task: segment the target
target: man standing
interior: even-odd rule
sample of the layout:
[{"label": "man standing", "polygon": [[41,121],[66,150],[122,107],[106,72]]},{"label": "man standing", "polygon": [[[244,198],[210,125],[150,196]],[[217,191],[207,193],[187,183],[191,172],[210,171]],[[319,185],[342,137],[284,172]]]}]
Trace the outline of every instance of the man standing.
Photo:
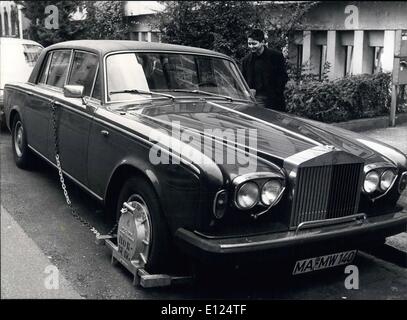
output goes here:
[{"label": "man standing", "polygon": [[264,107],[280,111],[285,111],[285,104],[284,91],[288,78],[286,69],[285,60],[281,52],[275,50],[269,49],[265,46],[265,39],[263,31],[254,28],[248,36],[248,45],[251,51],[248,55],[243,58],[242,63],[242,73],[250,88],[256,90],[256,100]]}]

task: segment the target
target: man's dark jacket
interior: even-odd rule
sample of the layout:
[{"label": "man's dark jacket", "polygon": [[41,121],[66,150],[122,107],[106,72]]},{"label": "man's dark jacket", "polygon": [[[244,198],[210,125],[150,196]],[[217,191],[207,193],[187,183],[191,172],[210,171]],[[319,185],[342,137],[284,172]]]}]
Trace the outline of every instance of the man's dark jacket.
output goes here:
[{"label": "man's dark jacket", "polygon": [[[281,52],[265,47],[262,55],[261,55],[265,65],[261,75],[263,84],[265,87],[264,92],[258,93],[257,91],[256,95],[260,94],[266,96],[266,107],[277,110],[285,111],[285,103],[284,92],[285,86],[288,80],[288,76],[287,74],[285,60]],[[253,58],[257,53],[250,53],[242,59],[242,73],[250,88],[253,89],[257,89],[250,86],[254,80],[254,69]]]}]

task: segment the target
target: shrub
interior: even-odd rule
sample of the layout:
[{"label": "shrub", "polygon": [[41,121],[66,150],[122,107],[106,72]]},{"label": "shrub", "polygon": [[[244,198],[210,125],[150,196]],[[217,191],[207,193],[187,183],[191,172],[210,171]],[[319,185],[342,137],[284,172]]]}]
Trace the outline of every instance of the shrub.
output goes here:
[{"label": "shrub", "polygon": [[346,121],[354,119],[373,117],[388,114],[391,100],[391,90],[390,92],[391,76],[389,73],[380,73],[372,75],[365,74],[347,77],[334,81],[325,81],[323,82],[312,80],[296,83],[293,81],[288,83],[285,92],[287,104],[287,111],[294,114],[319,121],[328,122],[335,122]]}]

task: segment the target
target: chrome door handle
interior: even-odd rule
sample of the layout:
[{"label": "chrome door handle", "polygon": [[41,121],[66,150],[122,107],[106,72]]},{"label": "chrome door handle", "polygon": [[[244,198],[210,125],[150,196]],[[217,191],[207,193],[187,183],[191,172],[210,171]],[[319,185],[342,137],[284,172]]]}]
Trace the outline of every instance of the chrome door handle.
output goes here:
[{"label": "chrome door handle", "polygon": [[106,137],[109,136],[109,132],[106,130],[101,130],[100,133],[104,136]]}]

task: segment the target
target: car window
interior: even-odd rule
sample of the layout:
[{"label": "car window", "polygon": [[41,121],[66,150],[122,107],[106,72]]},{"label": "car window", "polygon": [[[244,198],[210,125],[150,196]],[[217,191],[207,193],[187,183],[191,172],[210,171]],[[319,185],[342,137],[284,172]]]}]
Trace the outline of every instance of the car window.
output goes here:
[{"label": "car window", "polygon": [[143,98],[129,92],[118,93],[118,92],[132,89],[158,91],[169,91],[186,90],[193,91],[198,90],[220,95],[224,95],[239,99],[250,99],[250,94],[244,84],[243,79],[234,63],[226,59],[209,56],[187,54],[171,53],[154,53],[150,52],[146,53],[139,52],[137,53],[128,53],[124,54],[120,53],[108,56],[107,61],[107,74],[108,88],[107,101],[116,101]]},{"label": "car window", "polygon": [[35,64],[43,48],[41,46],[30,44],[23,44],[23,48],[24,56],[26,61],[29,66],[34,67]]},{"label": "car window", "polygon": [[94,54],[83,52],[75,52],[73,62],[69,79],[68,84],[71,85],[80,85],[84,86],[84,96],[90,96],[95,77],[96,72],[98,63],[97,56]]},{"label": "car window", "polygon": [[112,95],[111,92],[123,90],[139,89],[142,90],[149,90],[148,84],[143,70],[142,62],[137,59],[135,53],[126,53],[122,54],[118,54],[112,55],[107,58],[107,79],[108,101],[116,101],[136,98],[137,96],[125,93],[116,94]]},{"label": "car window", "polygon": [[62,50],[60,51],[55,51],[52,56],[49,69],[48,76],[46,83],[48,85],[61,88],[65,85],[65,81],[68,73],[68,69],[69,65],[71,52],[67,50]]}]

